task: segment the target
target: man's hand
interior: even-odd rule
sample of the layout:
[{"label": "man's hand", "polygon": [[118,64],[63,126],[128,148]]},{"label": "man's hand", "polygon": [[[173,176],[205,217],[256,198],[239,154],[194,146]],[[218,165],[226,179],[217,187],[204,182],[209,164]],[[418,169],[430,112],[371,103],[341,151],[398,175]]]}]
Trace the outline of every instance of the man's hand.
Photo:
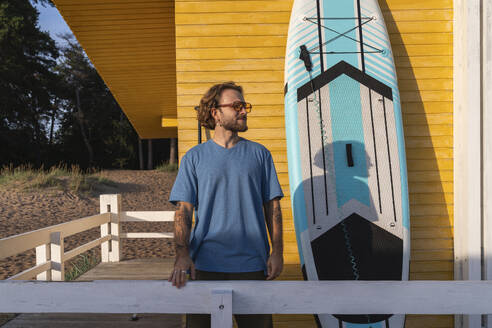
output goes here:
[{"label": "man's hand", "polygon": [[267,276],[266,280],[272,280],[278,277],[282,271],[283,267],[283,258],[282,254],[274,253],[272,253],[269,258],[267,262],[267,272],[268,276]]},{"label": "man's hand", "polygon": [[174,269],[169,278],[168,281],[172,282],[172,285],[178,288],[185,286],[187,279],[187,273],[189,269],[192,281],[196,278],[195,273],[195,269],[194,264],[189,255],[177,255],[174,267]]}]

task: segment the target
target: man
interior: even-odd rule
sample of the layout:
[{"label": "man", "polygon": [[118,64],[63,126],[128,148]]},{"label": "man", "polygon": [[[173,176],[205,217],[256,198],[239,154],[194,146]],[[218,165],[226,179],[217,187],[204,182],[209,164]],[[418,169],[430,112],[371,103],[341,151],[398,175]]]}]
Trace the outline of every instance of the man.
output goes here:
[{"label": "man", "polygon": [[[212,86],[201,99],[197,117],[203,127],[216,130],[213,139],[194,147],[187,152],[182,159],[177,177],[170,196],[170,201],[178,205],[175,215],[175,234],[176,256],[174,270],[169,280],[179,288],[186,284],[188,271],[192,279],[203,280],[273,280],[281,273],[283,265],[282,217],[279,200],[283,196],[270,152],[264,146],[237,136],[239,132],[247,131],[247,113],[251,111],[252,105],[244,101],[242,88],[233,82],[227,82]],[[272,327],[272,315],[237,315],[236,320],[240,328],[249,327]],[[210,327],[210,315],[196,315],[187,315],[187,327]],[[272,241],[272,249],[271,254],[266,230],[265,221]],[[195,225],[191,231],[193,210],[195,210]]]}]

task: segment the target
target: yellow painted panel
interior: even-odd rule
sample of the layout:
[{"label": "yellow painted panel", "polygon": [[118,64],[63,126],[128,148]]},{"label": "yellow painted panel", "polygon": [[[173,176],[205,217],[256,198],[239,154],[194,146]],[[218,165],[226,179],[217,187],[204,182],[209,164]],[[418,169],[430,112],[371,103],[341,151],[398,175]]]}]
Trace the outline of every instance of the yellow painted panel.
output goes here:
[{"label": "yellow painted panel", "polygon": [[454,208],[452,204],[448,205],[445,205],[434,204],[430,205],[410,205],[410,211],[412,216],[422,216],[433,215],[440,216],[453,215]]},{"label": "yellow painted panel", "polygon": [[216,36],[245,35],[287,35],[288,23],[287,22],[279,24],[235,24],[227,25],[227,29],[222,25],[176,25],[176,36],[177,38],[185,36],[193,36],[198,37],[214,35]]},{"label": "yellow painted panel", "polygon": [[428,124],[453,124],[453,113],[428,114],[426,115],[423,113],[420,114],[407,114],[403,115],[403,121],[405,125],[412,125],[417,124],[415,125]]},{"label": "yellow painted panel", "polygon": [[449,182],[438,183],[434,182],[417,182],[409,181],[409,192],[412,193],[424,193],[447,192],[453,192],[453,184]]},{"label": "yellow painted panel", "polygon": [[424,272],[445,271],[453,271],[454,269],[454,264],[452,260],[448,260],[446,261],[416,261],[412,262],[411,268],[411,272]]},{"label": "yellow painted panel", "polygon": [[450,7],[449,9],[435,9],[431,10],[413,9],[398,10],[388,11],[383,11],[383,15],[385,22],[396,21],[423,21],[430,20],[428,21],[445,20],[453,20],[453,11]]},{"label": "yellow painted panel", "polygon": [[426,325],[436,328],[453,327],[454,323],[453,316],[445,315],[407,315],[405,322],[405,327],[409,328],[418,327],[422,327]]},{"label": "yellow painted panel", "polygon": [[453,199],[453,193],[428,193],[426,194],[411,194],[409,198],[410,205],[411,204],[453,204],[454,200]]},{"label": "yellow painted panel", "polygon": [[453,125],[411,125],[404,127],[404,132],[405,136],[428,136],[432,135],[437,136],[453,136]]},{"label": "yellow painted panel", "polygon": [[441,227],[431,228],[427,227],[425,228],[413,228],[411,231],[412,237],[413,235],[415,239],[428,238],[447,238],[449,239],[453,237],[453,231],[451,227]]},{"label": "yellow painted panel", "polygon": [[453,56],[431,56],[425,55],[423,56],[414,56],[416,57],[400,56],[394,57],[395,63],[398,70],[402,68],[431,67],[452,67],[453,63]]},{"label": "yellow painted panel", "polygon": [[413,181],[420,182],[429,181],[427,182],[436,181],[453,181],[453,172],[454,171],[450,170],[443,171],[433,171],[411,172],[413,171],[408,172],[408,179]]},{"label": "yellow painted panel", "polygon": [[452,159],[453,157],[453,148],[411,148],[407,150],[407,159],[426,159],[441,158],[445,158]]},{"label": "yellow painted panel", "polygon": [[431,238],[427,239],[419,239],[418,243],[416,243],[412,244],[412,249],[418,250],[429,249],[452,249],[453,247],[453,242],[452,238]]},{"label": "yellow painted panel", "polygon": [[197,24],[208,25],[213,25],[232,24],[236,25],[247,24],[256,24],[254,25],[263,24],[288,23],[290,18],[290,11],[260,12],[251,11],[246,15],[242,13],[232,12],[223,11],[228,13],[219,15],[212,13],[206,13],[202,12],[196,13],[176,14],[176,25],[193,25]]},{"label": "yellow painted panel", "polygon": [[231,58],[235,59],[258,58],[277,58],[285,56],[285,46],[272,47],[259,48],[245,47],[240,48],[236,47],[230,48],[200,48],[178,49],[176,51],[177,59],[184,60],[211,59]]},{"label": "yellow painted panel", "polygon": [[452,55],[453,48],[451,44],[422,44],[424,45],[418,44],[420,45],[396,45],[392,47],[394,56],[417,56],[430,55],[447,56]]},{"label": "yellow painted panel", "polygon": [[402,113],[406,114],[407,113],[422,113],[424,112],[428,114],[437,113],[453,113],[453,102],[406,102],[401,104],[402,106]]},{"label": "yellow painted panel", "polygon": [[440,250],[422,251],[412,250],[411,254],[411,262],[416,261],[437,260],[453,260],[453,251],[454,250],[451,249],[447,250]]},{"label": "yellow painted panel", "polygon": [[79,26],[83,26],[88,23],[92,24],[92,27],[97,26],[122,26],[141,22],[146,24],[151,23],[159,23],[167,21],[171,21],[174,16],[170,11],[168,6],[160,10],[156,10],[151,13],[145,12],[137,13],[139,12],[129,13],[129,12],[117,14],[111,12],[103,13],[100,15],[94,15],[94,12],[90,11],[74,11],[69,14],[64,14],[64,18],[70,22],[72,26],[76,27]]},{"label": "yellow painted panel", "polygon": [[[265,93],[272,94],[277,93],[282,94],[284,87],[282,82],[251,82],[247,83],[242,83],[241,85],[246,97],[251,94],[261,94]],[[196,95],[200,97],[207,91],[210,86],[210,83],[183,83],[178,86],[177,90],[180,95]],[[279,108],[283,108],[283,105],[276,107]],[[264,107],[266,105],[261,105]]]},{"label": "yellow painted panel", "polygon": [[424,160],[420,159],[418,160],[407,160],[407,167],[408,171],[427,170],[453,170],[453,159],[438,159]]},{"label": "yellow painted panel", "polygon": [[214,36],[195,38],[197,37],[182,37],[177,40],[176,45],[176,49],[197,48],[211,48],[236,47],[242,48],[249,47],[286,47],[286,39],[284,35],[272,36],[267,36],[261,35],[259,36]]},{"label": "yellow painted panel", "polygon": [[388,9],[393,11],[398,10],[407,10],[416,9],[420,10],[431,9],[448,9],[446,8],[453,9],[453,0],[415,0],[411,1],[403,0],[386,0],[384,1],[379,1],[379,4],[382,10]]},{"label": "yellow painted panel", "polygon": [[443,91],[403,91],[400,93],[402,102],[418,102],[425,101],[429,102],[436,101],[453,101],[453,92],[445,90]]},{"label": "yellow painted panel", "polygon": [[[235,71],[213,72],[206,72],[201,71],[197,72],[177,72],[177,77],[178,81],[193,82],[199,82],[212,84],[227,81],[235,81],[239,84],[247,82],[256,82],[260,81],[267,82],[283,82],[283,70],[273,71],[263,70],[265,71]],[[180,107],[183,104],[177,103]]]},{"label": "yellow painted panel", "polygon": [[[178,59],[176,63],[177,69],[178,72],[193,71],[226,71],[249,70],[274,70],[283,71],[284,65],[284,58],[275,58],[239,59],[232,59],[228,58],[219,60],[215,59],[205,59],[197,61],[183,60]],[[254,82],[259,83],[263,83],[262,79]]]},{"label": "yellow painted panel", "polygon": [[453,280],[454,274],[453,276],[453,271],[448,271],[444,272],[428,272],[424,273],[416,272],[411,273],[409,277],[411,281],[412,280]]},{"label": "yellow painted panel", "polygon": [[224,11],[238,13],[242,12],[248,14],[254,11],[276,11],[274,12],[284,11],[290,13],[292,5],[291,1],[207,1],[205,6],[203,1],[176,1],[176,12],[177,14],[201,12],[208,13],[224,13]]},{"label": "yellow painted panel", "polygon": [[430,227],[451,227],[452,225],[452,217],[444,216],[428,216],[426,217],[412,217],[413,222],[412,223],[412,228],[416,228],[421,227],[425,228]]},{"label": "yellow painted panel", "polygon": [[398,84],[400,91],[419,90],[453,90],[453,83],[452,79],[429,79],[425,80],[401,80]]},{"label": "yellow painted panel", "polygon": [[162,117],[161,119],[161,123],[162,127],[176,127],[177,129],[178,123],[178,122],[176,118],[170,118]]},{"label": "yellow painted panel", "polygon": [[391,45],[404,44],[411,45],[414,44],[448,44],[452,43],[453,39],[453,34],[450,32],[440,32],[436,33],[395,33],[389,34]]},{"label": "yellow painted panel", "polygon": [[387,22],[386,26],[387,26],[388,33],[434,33],[451,32],[453,24],[451,20],[447,21],[411,21]]}]

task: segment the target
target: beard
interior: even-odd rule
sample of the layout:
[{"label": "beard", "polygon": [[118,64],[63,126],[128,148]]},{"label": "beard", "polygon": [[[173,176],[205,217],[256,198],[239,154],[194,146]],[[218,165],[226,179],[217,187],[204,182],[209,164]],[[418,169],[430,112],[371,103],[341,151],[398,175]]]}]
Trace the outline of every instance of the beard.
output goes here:
[{"label": "beard", "polygon": [[229,130],[233,132],[246,132],[248,129],[247,122],[245,118],[244,120],[232,121],[221,122],[222,127],[227,130]]}]

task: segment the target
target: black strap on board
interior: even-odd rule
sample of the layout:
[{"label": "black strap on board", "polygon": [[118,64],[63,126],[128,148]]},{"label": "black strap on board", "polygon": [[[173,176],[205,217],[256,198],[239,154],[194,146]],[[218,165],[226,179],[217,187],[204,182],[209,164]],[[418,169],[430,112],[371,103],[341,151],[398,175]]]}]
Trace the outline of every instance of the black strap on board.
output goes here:
[{"label": "black strap on board", "polygon": [[347,160],[347,164],[349,167],[353,167],[354,165],[352,153],[352,144],[348,143],[347,145],[346,143],[346,150]]}]

